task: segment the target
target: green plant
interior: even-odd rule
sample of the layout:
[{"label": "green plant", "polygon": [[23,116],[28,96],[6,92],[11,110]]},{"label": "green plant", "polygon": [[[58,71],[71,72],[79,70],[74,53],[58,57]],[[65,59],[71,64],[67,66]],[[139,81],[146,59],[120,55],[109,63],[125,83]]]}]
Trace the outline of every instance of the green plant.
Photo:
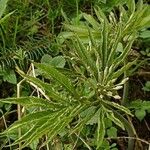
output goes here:
[{"label": "green plant", "polygon": [[150,41],[150,30],[146,29],[143,29],[139,34],[139,40],[140,38],[139,42],[140,44],[139,43],[140,47],[139,45],[140,48],[140,52],[144,57],[148,57],[149,59],[150,53],[150,48],[149,50],[150,43],[149,45]]},{"label": "green plant", "polygon": [[145,85],[142,89],[145,91],[149,92],[150,90],[150,81],[147,81],[145,84]]},{"label": "green plant", "polygon": [[148,101],[137,100],[132,102],[128,105],[128,108],[132,109],[135,111],[135,115],[141,122],[143,120],[147,113],[150,113],[149,109],[150,111],[150,102]]},{"label": "green plant", "polygon": [[[149,5],[145,5],[142,0],[139,0],[136,4],[134,0],[127,0],[125,5],[121,5],[121,2],[120,4],[117,10],[119,10],[117,12],[114,10],[110,12],[108,16],[106,16],[104,12],[99,8],[95,9],[95,13],[96,17],[93,17],[92,15],[84,13],[79,14],[76,19],[73,20],[73,19],[69,22],[65,14],[63,12],[63,15],[66,21],[64,24],[64,27],[66,31],[60,33],[58,37],[60,43],[62,43],[67,39],[71,37],[76,33],[80,38],[83,42],[88,43],[89,41],[89,29],[91,33],[91,34],[98,43],[101,38],[100,32],[102,29],[102,18],[105,18],[107,24],[111,24],[110,25],[112,28],[112,33],[117,33],[118,27],[119,26],[123,27],[122,28],[122,37],[124,41],[125,41],[128,36],[129,35],[149,27],[150,25],[149,9]],[[73,21],[77,19],[79,20],[77,21]],[[127,7],[128,9],[125,8]]]},{"label": "green plant", "polygon": [[0,3],[0,24],[11,15],[15,12],[13,12],[9,13],[2,18],[3,15],[5,11],[7,4],[8,0],[1,0]]},{"label": "green plant", "polygon": [[5,81],[6,81],[13,84],[17,84],[17,81],[15,72],[13,70],[5,69],[5,70],[0,67],[0,76],[4,82]]},{"label": "green plant", "polygon": [[[104,19],[103,25],[103,29],[101,35],[103,40],[98,43],[100,44],[94,43],[92,36],[89,37],[92,44],[86,47],[82,42],[77,36],[72,40],[72,44],[70,44],[70,51],[65,58],[68,58],[68,65],[72,67],[67,71],[64,70],[63,72],[50,64],[40,64],[34,63],[35,67],[37,67],[42,76],[46,78],[47,80],[50,79],[48,82],[44,82],[33,75],[34,77],[27,75],[20,71],[18,71],[20,74],[22,76],[38,90],[42,93],[43,98],[37,97],[9,98],[1,101],[7,103],[13,103],[20,104],[24,106],[38,109],[38,106],[41,110],[34,113],[29,114],[17,122],[12,126],[5,131],[2,135],[9,134],[20,127],[20,128],[34,124],[29,131],[16,140],[14,144],[17,144],[24,141],[22,148],[28,145],[33,141],[41,137],[47,133],[48,139],[46,143],[50,141],[61,131],[70,124],[70,134],[80,133],[85,124],[90,120],[94,114],[97,114],[97,124],[96,135],[94,145],[99,149],[103,141],[105,134],[105,125],[104,118],[107,117],[124,130],[126,128],[130,134],[134,135],[130,126],[126,119],[122,116],[122,112],[126,113],[131,115],[130,111],[126,108],[116,103],[111,101],[111,97],[117,99],[122,98],[117,94],[117,90],[121,89],[127,78],[124,79],[117,83],[116,81],[124,72],[126,70],[132,66],[136,62],[130,62],[123,66],[121,66],[130,50],[134,38],[133,37],[123,49],[122,53],[116,57],[114,53],[116,49],[114,49],[120,42],[120,36],[115,37],[118,39],[112,44],[110,50],[107,46],[107,42],[111,36],[108,36],[109,32],[108,27]],[[80,117],[81,112],[87,111],[92,108],[91,113],[86,113],[86,116],[83,118]],[[76,118],[75,124],[73,127],[71,124],[74,118]],[[118,108],[118,111],[114,110]],[[119,32],[121,32],[119,27]],[[42,99],[45,97],[47,99]]]},{"label": "green plant", "polygon": [[[102,30],[97,30],[99,34],[99,39],[96,38],[89,26],[86,26],[86,37],[88,40],[85,44],[79,34],[73,32],[71,40],[67,42],[67,47],[63,50],[64,56],[61,60],[65,58],[66,67],[57,65],[50,59],[50,63],[47,63],[47,57],[42,60],[42,63],[35,63],[31,64],[32,70],[27,74],[18,69],[18,73],[37,90],[37,96],[29,96],[25,97],[1,99],[1,102],[6,103],[12,103],[21,105],[27,109],[33,109],[34,111],[30,112],[26,112],[24,117],[16,122],[3,132],[1,136],[11,135],[14,131],[17,132],[17,130],[22,131],[26,126],[30,127],[29,131],[20,133],[18,137],[12,145],[17,145],[19,142],[19,147],[20,149],[27,146],[33,142],[33,141],[41,138],[46,139],[40,146],[48,145],[49,143],[54,146],[54,140],[60,141],[59,135],[64,131],[67,130],[67,134],[74,139],[78,139],[82,141],[88,149],[91,149],[89,144],[82,138],[82,130],[91,119],[96,115],[96,123],[94,139],[92,145],[96,150],[101,149],[106,133],[106,126],[105,119],[107,118],[122,129],[126,129],[130,137],[136,136],[134,130],[128,121],[125,119],[124,114],[132,115],[127,108],[119,104],[121,101],[118,92],[123,86],[128,79],[127,77],[123,77],[124,73],[137,61],[131,62],[126,62],[126,59],[131,49],[132,44],[136,37],[137,29],[141,28],[135,20],[139,18],[139,12],[142,7],[139,2],[140,10],[135,13],[133,7],[133,13],[131,17],[129,17],[129,24],[124,25],[121,20],[118,24],[117,19],[113,18],[110,22],[100,9],[96,10],[97,16],[100,22],[97,27]],[[134,145],[129,145],[128,149],[132,149]],[[111,129],[107,134],[112,134]],[[129,33],[131,26],[133,31]],[[61,145],[58,141],[57,147]],[[132,2],[130,6],[135,6]],[[143,25],[147,25],[147,20]],[[95,27],[95,22],[91,22]],[[38,69],[34,70],[34,65]],[[118,100],[118,102],[114,102],[114,99]],[[135,24],[134,28],[131,25]],[[81,116],[84,112],[84,117]],[[144,12],[147,11],[147,7]],[[115,130],[113,127],[113,133]],[[77,140],[73,140],[74,143]],[[124,9],[121,7],[123,12]]]},{"label": "green plant", "polygon": [[[46,2],[41,6],[40,7],[41,2],[42,1],[38,0],[36,5],[34,2],[20,1],[16,0],[12,2],[10,1],[9,0],[7,4],[5,0],[5,6],[2,5],[0,6],[7,9],[4,11],[8,14],[12,14],[11,16],[0,23],[0,65],[3,69],[8,68],[12,70],[14,70],[15,66],[17,65],[24,70],[26,70],[29,64],[30,60],[39,61],[41,57],[45,54],[58,53],[59,49],[55,42],[54,41],[55,39],[49,31],[48,25],[47,21],[45,24],[45,19],[47,18],[48,14],[47,10],[44,8],[46,4]],[[7,13],[8,12],[13,12],[11,13]],[[2,0],[3,3],[4,0]]]}]

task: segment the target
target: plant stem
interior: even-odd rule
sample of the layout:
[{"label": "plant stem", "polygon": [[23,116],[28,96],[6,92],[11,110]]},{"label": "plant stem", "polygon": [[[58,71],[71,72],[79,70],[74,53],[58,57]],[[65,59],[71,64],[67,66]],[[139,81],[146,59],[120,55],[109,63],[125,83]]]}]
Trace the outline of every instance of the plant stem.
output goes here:
[{"label": "plant stem", "polygon": [[[8,128],[7,125],[4,115],[2,110],[0,109],[1,114],[2,112],[2,117],[4,124],[5,128],[7,129]],[[9,148],[11,150],[12,150],[11,143],[9,136],[7,136],[9,145],[10,145]],[[2,148],[2,147],[1,146],[1,148]]]},{"label": "plant stem", "polygon": [[[127,103],[128,93],[129,85],[129,81],[125,81],[127,82],[124,84],[123,95],[123,97],[121,103],[124,107]],[[124,71],[124,78],[127,78],[127,71]],[[128,64],[127,63],[127,60],[125,60],[124,65]]]},{"label": "plant stem", "polygon": [[121,115],[116,111],[115,110],[113,111],[114,113],[121,122],[123,122],[124,125],[128,133],[129,137],[131,137],[128,142],[128,146],[127,150],[133,150],[134,148],[134,143],[135,139],[134,138],[136,134],[136,133],[132,125],[132,123],[131,125],[129,121],[128,121]]},{"label": "plant stem", "polygon": [[[17,85],[17,98],[21,97],[20,96],[20,86],[22,83],[23,82],[26,80],[24,79],[20,81]],[[17,107],[18,119],[19,120],[21,120],[21,107],[18,103]],[[21,128],[18,128],[18,136],[20,139],[21,135]],[[21,150],[21,142],[19,142],[19,150]]]},{"label": "plant stem", "polygon": [[[129,136],[131,137],[135,137],[136,133],[136,132],[132,123],[128,115],[126,115],[128,120],[128,121],[124,118],[123,118],[126,123],[125,122],[127,129],[126,127]],[[126,105],[128,102],[129,85],[129,81],[127,81],[124,85],[123,93],[123,97],[121,103],[123,106],[127,106]],[[129,139],[128,142],[128,149],[126,150],[133,150],[134,149],[134,145],[135,141],[134,139]],[[124,78],[127,78],[127,72],[125,69],[124,74]],[[127,59],[125,59],[124,64],[125,66],[127,63]]]}]

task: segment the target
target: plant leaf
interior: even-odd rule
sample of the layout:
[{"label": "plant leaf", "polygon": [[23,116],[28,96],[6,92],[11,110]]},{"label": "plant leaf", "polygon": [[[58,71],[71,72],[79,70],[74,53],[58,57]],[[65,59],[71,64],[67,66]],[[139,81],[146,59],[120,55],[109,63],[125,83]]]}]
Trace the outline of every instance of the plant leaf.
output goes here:
[{"label": "plant leaf", "polygon": [[146,115],[146,111],[143,109],[139,109],[135,111],[135,115],[141,122],[143,120]]},{"label": "plant leaf", "polygon": [[18,128],[28,124],[29,125],[31,125],[43,119],[45,119],[45,120],[49,118],[49,116],[53,114],[54,112],[50,110],[46,110],[48,111],[42,111],[31,114],[29,114],[25,116],[20,120],[19,120],[14,123],[8,128],[7,127],[7,131],[6,129],[2,134],[5,134],[11,132],[16,129],[18,129]]},{"label": "plant leaf", "polygon": [[78,94],[76,93],[72,83],[71,82],[67,77],[52,66],[50,65],[42,64],[38,63],[34,63],[36,67],[44,72],[47,76],[51,76],[53,78],[57,81],[63,86],[71,93],[73,94],[71,95],[77,96]]},{"label": "plant leaf", "polygon": [[46,100],[41,98],[35,97],[29,97],[31,96],[27,97],[13,98],[11,98],[1,99],[0,102],[14,104],[19,104],[26,107],[36,107],[49,108],[53,108],[54,110],[55,106],[53,103],[49,102]]},{"label": "plant leaf", "polygon": [[108,112],[106,114],[108,118],[112,121],[118,126],[121,127],[124,131],[125,129],[124,124],[117,118],[115,117],[113,111],[108,110]]},{"label": "plant leaf", "polygon": [[29,81],[33,83],[43,90],[45,93],[47,95],[51,98],[53,98],[51,99],[62,103],[66,102],[64,103],[68,103],[69,102],[65,98],[60,95],[62,94],[58,94],[53,87],[53,86],[47,83],[45,83],[41,80],[37,78],[24,74],[23,72],[18,69],[17,68],[18,73],[23,77]]},{"label": "plant leaf", "polygon": [[127,114],[131,115],[132,116],[133,116],[128,108],[125,107],[114,102],[110,102],[105,100],[103,100],[103,103],[108,104],[108,105],[118,109],[119,110],[120,110],[126,113]]},{"label": "plant leaf", "polygon": [[0,18],[1,18],[6,8],[8,0],[0,0]]},{"label": "plant leaf", "polygon": [[102,145],[105,134],[105,127],[104,116],[105,112],[104,112],[103,108],[101,108],[97,111],[99,111],[98,121],[97,134],[96,142],[97,146],[97,150],[98,150],[101,145]]}]

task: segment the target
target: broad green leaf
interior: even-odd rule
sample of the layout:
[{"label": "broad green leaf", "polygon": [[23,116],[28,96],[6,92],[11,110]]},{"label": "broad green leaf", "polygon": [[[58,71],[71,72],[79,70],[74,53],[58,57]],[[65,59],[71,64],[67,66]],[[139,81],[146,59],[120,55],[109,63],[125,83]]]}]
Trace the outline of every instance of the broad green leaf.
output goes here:
[{"label": "broad green leaf", "polygon": [[73,85],[70,80],[69,78],[68,78],[63,74],[56,69],[52,66],[50,65],[42,64],[34,63],[37,68],[39,69],[48,76],[50,76],[56,80],[57,81],[63,86],[71,93],[72,93],[72,95],[78,96],[74,89]]},{"label": "broad green leaf", "polygon": [[138,109],[135,111],[135,115],[141,122],[143,120],[146,115],[146,111],[143,109]]},{"label": "broad green leaf", "polygon": [[39,140],[35,140],[28,146],[33,150],[37,150],[38,148]]},{"label": "broad green leaf", "polygon": [[44,55],[43,55],[41,59],[41,63],[45,63],[49,64],[52,58],[50,55],[46,54]]},{"label": "broad green leaf", "polygon": [[95,112],[97,113],[92,114],[92,116],[91,116],[86,124],[88,125],[88,124],[92,125],[98,123],[98,120],[97,120],[99,117],[99,111]]},{"label": "broad green leaf", "polygon": [[50,62],[51,65],[57,68],[64,68],[66,61],[64,57],[62,56],[57,56],[53,58]]},{"label": "broad green leaf", "polygon": [[149,38],[150,38],[150,31],[148,30],[144,30],[146,31],[142,31],[139,36],[140,37],[144,39]]},{"label": "broad green leaf", "polygon": [[111,137],[115,137],[116,139],[117,135],[117,129],[114,127],[109,127],[111,128],[107,129],[107,136],[111,138]]},{"label": "broad green leaf", "polygon": [[64,67],[66,62],[64,57],[62,56],[57,56],[52,58],[50,55],[46,54],[42,57],[41,62],[42,63],[44,63],[49,64],[57,68],[63,68]]},{"label": "broad green leaf", "polygon": [[124,62],[125,59],[131,50],[132,45],[135,39],[134,38],[133,36],[132,40],[129,41],[123,51],[120,56],[115,59],[114,58],[113,65],[114,63],[117,68],[122,62]]},{"label": "broad green leaf", "polygon": [[74,36],[74,33],[72,32],[67,31],[65,32],[61,32],[57,37],[57,39],[60,44],[65,43],[63,42],[67,39],[69,39]]},{"label": "broad green leaf", "polygon": [[105,128],[107,129],[111,127],[112,127],[112,121],[108,118],[105,117],[104,122],[105,120]]},{"label": "broad green leaf", "polygon": [[5,72],[3,78],[3,80],[13,84],[17,84],[17,80],[15,72],[13,70],[9,70]]},{"label": "broad green leaf", "polygon": [[123,47],[122,43],[118,43],[116,50],[116,52],[123,52]]}]

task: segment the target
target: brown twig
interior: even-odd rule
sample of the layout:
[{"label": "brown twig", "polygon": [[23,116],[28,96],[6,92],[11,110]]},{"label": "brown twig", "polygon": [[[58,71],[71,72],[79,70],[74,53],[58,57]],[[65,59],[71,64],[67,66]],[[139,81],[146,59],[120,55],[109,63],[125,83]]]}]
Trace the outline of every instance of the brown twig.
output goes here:
[{"label": "brown twig", "polygon": [[124,137],[111,137],[105,138],[109,140],[114,139],[130,139],[137,140],[148,145],[150,145],[150,142],[146,141],[146,140],[135,137],[128,137],[122,136]]}]

